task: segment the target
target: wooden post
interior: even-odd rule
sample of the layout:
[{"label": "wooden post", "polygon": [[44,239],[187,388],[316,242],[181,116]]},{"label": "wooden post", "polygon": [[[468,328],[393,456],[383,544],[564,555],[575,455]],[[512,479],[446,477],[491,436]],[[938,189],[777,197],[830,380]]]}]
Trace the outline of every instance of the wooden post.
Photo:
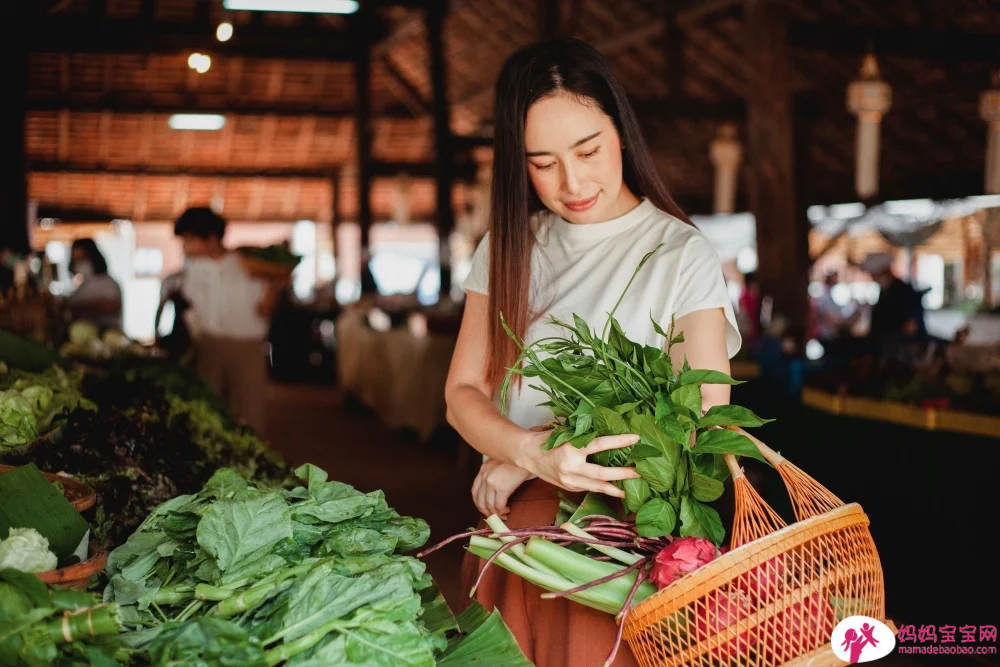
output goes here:
[{"label": "wooden post", "polygon": [[443,37],[443,24],[448,9],[445,0],[436,0],[428,7],[426,16],[431,66],[431,77],[433,93],[433,110],[435,141],[436,213],[439,240],[440,283],[439,297],[449,295],[451,290],[451,260],[449,239],[454,226],[454,211],[452,205],[452,189],[454,177],[454,159],[447,87],[447,77]]},{"label": "wooden post", "polygon": [[[371,92],[370,88],[371,70],[371,47],[367,46],[358,52],[355,62],[356,104],[356,119],[358,222],[360,230],[360,253],[363,275],[369,256],[369,235],[373,220],[371,201],[371,189],[373,177],[371,154],[372,137],[371,132]],[[370,292],[374,285],[362,280],[362,292]]]},{"label": "wooden post", "polygon": [[759,265],[757,273],[763,295],[773,299],[773,313],[788,318],[788,333],[802,344],[806,328],[808,307],[807,296],[809,258],[807,233],[798,202],[794,164],[794,128],[789,80],[787,33],[783,11],[776,0],[744,0],[746,31],[746,55],[750,77],[748,88],[748,164],[750,208],[756,218]]},{"label": "wooden post", "polygon": [[28,192],[26,150],[25,139],[28,77],[28,47],[23,38],[24,23],[35,18],[25,5],[30,3],[10,3],[2,13],[4,28],[6,84],[5,106],[7,119],[0,127],[0,159],[3,165],[0,171],[0,249],[9,248],[18,252],[29,251],[28,218]]},{"label": "wooden post", "polygon": [[559,35],[559,0],[539,0],[538,4],[539,18],[539,41],[551,40]]}]

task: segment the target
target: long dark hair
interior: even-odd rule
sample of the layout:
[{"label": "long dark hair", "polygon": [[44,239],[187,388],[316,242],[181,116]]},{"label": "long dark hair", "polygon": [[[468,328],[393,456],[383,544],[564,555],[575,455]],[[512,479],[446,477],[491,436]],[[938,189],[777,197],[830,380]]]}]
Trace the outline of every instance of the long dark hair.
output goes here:
[{"label": "long dark hair", "polygon": [[95,241],[91,238],[80,238],[73,241],[72,250],[80,249],[85,253],[93,266],[94,275],[102,275],[107,274],[108,270],[107,263],[103,255],[100,251]]},{"label": "long dark hair", "polygon": [[513,332],[523,340],[528,327],[539,314],[530,312],[529,295],[531,255],[535,240],[531,217],[545,208],[529,181],[524,134],[527,112],[535,102],[559,92],[569,93],[595,105],[612,120],[625,148],[623,156],[623,181],[636,196],[646,198],[658,208],[686,222],[691,222],[671,196],[658,173],[634,112],[624,90],[615,77],[609,64],[596,49],[581,40],[562,38],[525,47],[508,58],[496,82],[494,101],[494,150],[490,208],[489,342],[485,373],[489,386],[496,387],[517,358],[516,346],[503,330],[500,320],[501,312]]}]

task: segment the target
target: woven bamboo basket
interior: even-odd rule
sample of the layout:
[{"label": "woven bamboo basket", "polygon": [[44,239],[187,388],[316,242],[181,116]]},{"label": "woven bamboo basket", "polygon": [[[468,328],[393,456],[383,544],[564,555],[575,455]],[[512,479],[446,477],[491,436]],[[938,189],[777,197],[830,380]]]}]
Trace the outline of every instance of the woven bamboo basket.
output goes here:
[{"label": "woven bamboo basket", "polygon": [[792,501],[796,522],[788,526],[749,484],[733,456],[726,456],[735,484],[736,509],[730,551],[657,593],[632,609],[626,619],[623,633],[641,667],[714,667],[721,666],[764,667],[799,664],[824,665],[842,664],[830,649],[831,635],[840,620],[858,614],[886,622],[882,566],[869,529],[869,519],[858,504],[846,504],[780,455],[740,429],[733,429],[748,436],[781,475]]}]

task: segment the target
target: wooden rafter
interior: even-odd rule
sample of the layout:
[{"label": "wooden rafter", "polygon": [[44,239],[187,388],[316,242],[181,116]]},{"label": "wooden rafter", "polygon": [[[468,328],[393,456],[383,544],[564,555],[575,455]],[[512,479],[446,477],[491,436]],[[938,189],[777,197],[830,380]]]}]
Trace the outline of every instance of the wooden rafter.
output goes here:
[{"label": "wooden rafter", "polygon": [[381,62],[382,66],[388,77],[388,82],[397,98],[404,104],[414,117],[421,117],[431,113],[431,105],[425,100],[420,92],[396,66],[390,55],[386,55]]},{"label": "wooden rafter", "polygon": [[[108,110],[115,112],[131,114],[149,112],[162,114],[185,113],[196,113],[255,116],[271,114],[284,117],[299,117],[314,116],[324,118],[351,118],[354,110],[347,108],[330,108],[279,103],[254,103],[230,102],[230,94],[206,93],[202,92],[194,95],[176,94],[174,103],[155,102],[150,104],[148,94],[134,93],[129,96],[118,94],[102,99],[86,93],[70,93],[58,96],[35,94],[28,99],[28,110],[47,112],[65,110],[73,112],[100,112]],[[388,108],[377,116],[387,118],[412,118],[409,113],[397,113]]]}]

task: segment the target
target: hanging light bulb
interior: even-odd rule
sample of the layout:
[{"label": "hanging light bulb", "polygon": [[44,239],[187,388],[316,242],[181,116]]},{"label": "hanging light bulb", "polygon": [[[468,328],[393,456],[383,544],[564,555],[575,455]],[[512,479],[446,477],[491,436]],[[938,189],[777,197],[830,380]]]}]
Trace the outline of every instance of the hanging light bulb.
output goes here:
[{"label": "hanging light bulb", "polygon": [[892,100],[892,89],[885,81],[881,80],[878,65],[874,55],[870,53],[865,56],[860,71],[860,79],[852,82],[847,88],[847,108],[858,120],[856,147],[856,163],[855,184],[856,192],[863,202],[878,194],[880,140],[880,124],[883,116],[890,109]]},{"label": "hanging light bulb", "polygon": [[191,54],[188,59],[188,66],[202,75],[209,70],[211,66],[211,58],[207,55],[195,52]]},{"label": "hanging light bulb", "polygon": [[738,168],[742,157],[742,145],[737,139],[737,127],[731,123],[727,123],[720,128],[716,139],[711,142],[710,149],[710,159],[715,168],[714,205],[714,212],[718,214],[729,214],[735,212],[735,198]]},{"label": "hanging light bulb", "polygon": [[983,92],[980,98],[980,114],[982,118],[988,125],[988,134],[985,167],[985,181],[984,186],[986,194],[1000,194],[1000,69],[993,73],[992,89]]},{"label": "hanging light bulb", "polygon": [[223,22],[218,25],[216,33],[217,40],[221,42],[227,42],[233,35],[234,29],[232,23],[227,22]]}]

